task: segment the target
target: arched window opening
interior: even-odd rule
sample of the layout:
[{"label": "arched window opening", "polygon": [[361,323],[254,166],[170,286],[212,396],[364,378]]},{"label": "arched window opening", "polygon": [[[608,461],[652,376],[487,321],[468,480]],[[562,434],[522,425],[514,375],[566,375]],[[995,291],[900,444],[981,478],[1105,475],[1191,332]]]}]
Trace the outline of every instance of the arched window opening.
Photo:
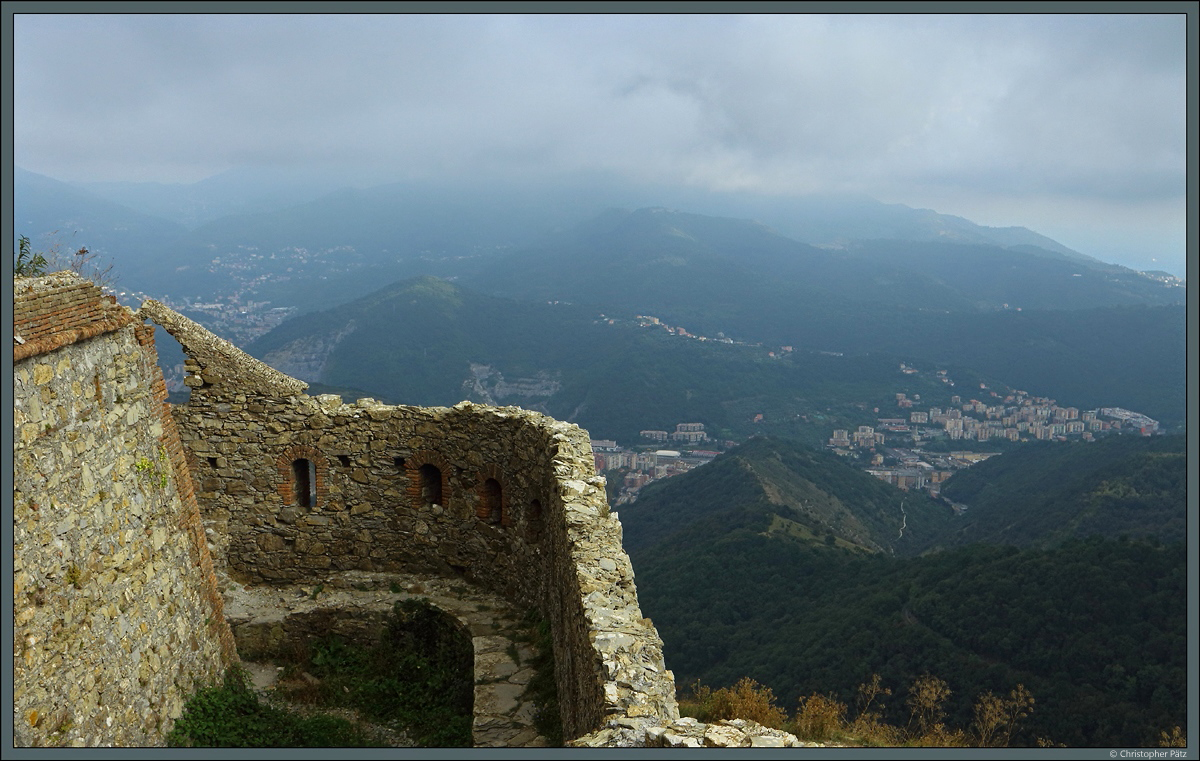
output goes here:
[{"label": "arched window opening", "polygon": [[293,461],[292,465],[293,483],[293,492],[297,506],[308,509],[314,508],[316,501],[316,477],[315,466],[312,461],[305,458],[300,458]]},{"label": "arched window opening", "polygon": [[423,464],[419,470],[421,481],[421,494],[425,505],[442,504],[442,474],[439,468],[431,464]]},{"label": "arched window opening", "polygon": [[483,484],[480,491],[480,500],[479,517],[495,524],[500,524],[502,520],[502,492],[500,483],[495,478],[488,478]]}]

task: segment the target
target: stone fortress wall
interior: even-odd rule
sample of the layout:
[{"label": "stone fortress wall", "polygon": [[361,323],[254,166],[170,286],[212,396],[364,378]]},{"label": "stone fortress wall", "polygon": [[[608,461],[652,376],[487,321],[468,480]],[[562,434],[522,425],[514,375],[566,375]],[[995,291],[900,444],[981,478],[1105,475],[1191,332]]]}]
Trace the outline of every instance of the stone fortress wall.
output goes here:
[{"label": "stone fortress wall", "polygon": [[597,728],[611,715],[677,718],[674,679],[663,663],[661,639],[638,605],[631,563],[621,547],[621,525],[608,510],[603,480],[596,476],[586,431],[519,408],[493,408],[464,402],[451,408],[390,407],[366,399],[348,406],[335,396],[306,397],[303,383],[278,373],[157,302],[148,301],[139,312],[166,328],[183,346],[192,398],[175,409],[207,522],[216,538],[218,561],[239,584],[318,583],[331,572],[350,571],[424,573],[463,578],[518,605],[536,608],[551,621],[564,735],[573,738]]},{"label": "stone fortress wall", "polygon": [[14,680],[14,744],[19,745],[159,745],[195,688],[218,679],[237,656],[222,607],[178,433],[171,417],[153,343],[153,330],[108,298],[93,283],[65,274],[16,281],[14,299]]},{"label": "stone fortress wall", "polygon": [[[603,479],[596,476],[586,431],[530,411],[462,403],[450,408],[387,406],[366,399],[347,406],[336,396],[307,397],[305,383],[283,375],[155,301],[147,301],[136,315],[104,298],[92,284],[62,274],[18,282],[18,345],[16,349],[16,693],[17,744],[159,745],[194,686],[216,679],[237,657],[218,584],[235,585],[250,593],[298,583],[317,585],[349,575],[426,574],[466,581],[521,608],[534,608],[551,623],[564,737],[586,746],[796,745],[795,737],[739,720],[707,725],[679,717],[673,675],[664,666],[661,637],[640,610],[618,518],[608,510]],[[185,349],[191,398],[186,405],[168,406],[147,318],[167,329]]]}]

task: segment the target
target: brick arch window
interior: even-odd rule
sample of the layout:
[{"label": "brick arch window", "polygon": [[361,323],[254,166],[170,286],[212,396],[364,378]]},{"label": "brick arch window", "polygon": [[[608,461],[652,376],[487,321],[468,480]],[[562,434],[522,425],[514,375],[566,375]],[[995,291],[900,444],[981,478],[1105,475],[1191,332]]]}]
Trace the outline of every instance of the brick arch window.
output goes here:
[{"label": "brick arch window", "polygon": [[478,503],[476,511],[477,518],[490,523],[505,526],[510,526],[512,521],[505,494],[501,483],[499,469],[493,465],[488,465],[478,475]]},{"label": "brick arch window", "polygon": [[305,458],[298,458],[292,462],[292,480],[294,500],[297,506],[309,509],[315,506],[316,501],[315,466],[312,461]]},{"label": "brick arch window", "polygon": [[427,505],[441,504],[443,500],[443,491],[442,486],[443,474],[438,467],[429,463],[420,466],[419,471],[420,490],[423,503]]},{"label": "brick arch window", "polygon": [[503,498],[502,489],[498,481],[493,478],[487,478],[480,487],[479,504],[477,515],[482,519],[494,524],[500,524],[503,518]]},{"label": "brick arch window", "polygon": [[437,504],[447,508],[449,502],[448,465],[441,456],[433,452],[422,451],[405,458],[394,458],[394,463],[406,472],[408,483],[408,492],[410,503],[415,510]]},{"label": "brick arch window", "polygon": [[326,481],[326,474],[328,470],[328,461],[317,449],[306,445],[295,445],[286,449],[276,458],[276,467],[279,477],[277,484],[277,491],[284,505],[295,506],[310,510],[323,504],[327,496]]}]

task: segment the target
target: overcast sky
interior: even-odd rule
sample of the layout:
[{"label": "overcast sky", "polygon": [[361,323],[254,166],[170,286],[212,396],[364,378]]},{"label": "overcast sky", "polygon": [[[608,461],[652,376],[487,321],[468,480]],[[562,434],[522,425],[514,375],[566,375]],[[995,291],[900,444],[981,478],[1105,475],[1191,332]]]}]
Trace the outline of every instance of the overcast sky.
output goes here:
[{"label": "overcast sky", "polygon": [[234,166],[317,166],[370,168],[372,182],[431,176],[538,175],[591,169],[638,181],[782,194],[846,191],[966,217],[983,225],[1023,225],[1100,259],[1185,274],[1186,28],[1184,15],[552,16],[18,15],[15,19],[15,160],[23,168],[68,181],[113,180],[195,181]]}]

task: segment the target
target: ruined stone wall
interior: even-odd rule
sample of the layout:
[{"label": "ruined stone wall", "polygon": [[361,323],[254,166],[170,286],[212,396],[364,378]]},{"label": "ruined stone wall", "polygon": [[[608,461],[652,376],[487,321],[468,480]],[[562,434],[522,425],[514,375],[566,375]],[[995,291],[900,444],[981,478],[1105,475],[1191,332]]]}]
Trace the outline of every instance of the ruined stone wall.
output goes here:
[{"label": "ruined stone wall", "polygon": [[217,680],[237,655],[224,616],[179,437],[165,402],[166,390],[156,364],[152,328],[139,323],[91,283],[66,273],[15,282],[14,409],[14,739],[16,745],[160,745],[197,685]]},{"label": "ruined stone wall", "polygon": [[596,476],[586,431],[519,408],[499,408],[463,403],[451,408],[390,407],[367,399],[347,406],[336,396],[306,397],[303,383],[274,371],[157,302],[146,302],[140,313],[165,327],[184,347],[192,399],[174,410],[198,485],[198,494],[218,563],[238,584],[321,582],[323,575],[350,570],[441,574],[465,578],[518,604],[538,608],[552,623],[564,734],[573,738],[601,727],[612,716],[677,718],[673,678],[663,663],[661,640],[651,623],[640,615],[630,561],[621,546],[621,526],[607,508],[603,480]]},{"label": "ruined stone wall", "polygon": [[[190,695],[238,659],[217,580],[252,585],[237,591],[244,597],[286,582],[319,583],[337,573],[427,572],[471,581],[520,607],[533,606],[551,621],[564,736],[587,747],[797,745],[795,737],[740,720],[707,725],[679,717],[672,674],[664,667],[661,638],[640,610],[617,515],[609,513],[586,431],[526,410],[463,404],[450,408],[396,407],[304,395],[305,383],[280,374],[158,303],[149,301],[136,316],[69,272],[16,282],[14,446],[14,739],[16,745],[160,745]],[[152,328],[144,317],[163,325],[184,345],[193,393],[190,404],[171,410],[156,362]],[[478,701],[499,705],[502,685],[476,683],[476,738],[503,744],[512,730]],[[475,644],[476,667],[508,656]],[[474,639],[504,641],[489,626]]]}]

